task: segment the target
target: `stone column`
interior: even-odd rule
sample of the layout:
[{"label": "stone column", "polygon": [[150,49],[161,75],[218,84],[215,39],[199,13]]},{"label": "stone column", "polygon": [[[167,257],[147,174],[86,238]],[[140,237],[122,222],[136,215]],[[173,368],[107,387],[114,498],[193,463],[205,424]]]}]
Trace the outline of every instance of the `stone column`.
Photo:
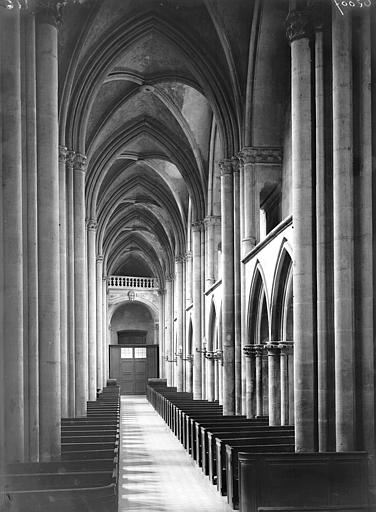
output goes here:
[{"label": "stone column", "polygon": [[289,373],[289,358],[292,353],[292,343],[282,342],[278,345],[280,352],[280,390],[281,412],[281,425],[290,425],[290,413],[289,415],[290,405],[289,401],[290,390],[289,388],[291,379]]},{"label": "stone column", "polygon": [[183,360],[182,360],[184,336],[183,323],[183,313],[184,315],[183,304],[183,257],[179,255],[175,259],[175,290],[176,312],[176,327],[177,345],[176,350],[177,354],[182,354],[176,356],[177,360],[177,391],[183,391]]},{"label": "stone column", "polygon": [[205,223],[207,235],[207,246],[206,250],[207,256],[207,264],[206,287],[209,288],[215,282],[214,267],[214,260],[216,256],[215,239],[215,227],[217,220],[218,216],[209,216],[205,218]]},{"label": "stone column", "polygon": [[60,429],[61,405],[60,358],[60,271],[59,236],[59,180],[58,157],[58,84],[57,8],[48,7],[42,2],[36,2],[36,75],[37,109],[38,202],[39,314],[39,379],[40,459],[44,461],[56,458],[60,453],[61,434]]},{"label": "stone column", "polygon": [[335,401],[336,423],[336,451],[350,451],[355,449],[355,406],[356,402],[355,391],[354,287],[354,259],[353,156],[353,152],[352,53],[352,32],[351,15],[342,16],[333,9],[332,42],[333,86],[333,227],[334,249],[334,317],[335,339]]},{"label": "stone column", "polygon": [[[24,178],[25,194],[24,199],[27,205],[24,214],[24,220],[26,229],[24,233],[25,239],[24,267],[26,272],[24,295],[25,300],[24,309],[28,311],[24,319],[24,341],[27,346],[28,364],[27,378],[24,383],[28,393],[27,401],[28,405],[28,457],[31,462],[38,462],[39,458],[39,368],[38,313],[38,247],[37,238],[38,234],[37,211],[37,158],[36,135],[36,66],[35,43],[35,18],[33,14],[24,12],[21,18],[21,56],[22,60],[21,67],[23,71],[23,100],[24,104],[23,115],[25,146],[24,153],[25,157],[23,174]],[[26,354],[24,354],[24,362],[26,359]]]},{"label": "stone column", "polygon": [[74,289],[75,285],[74,264],[74,197],[73,174],[73,163],[75,155],[74,151],[69,151],[67,155],[66,164],[66,181],[67,213],[67,325],[68,347],[68,413],[69,417],[74,417],[75,413],[75,323],[74,319],[75,313],[75,304]]},{"label": "stone column", "polygon": [[[173,359],[173,296],[173,276],[166,276],[166,300],[165,304],[166,308],[165,312],[166,330],[166,352],[165,356],[169,359]],[[170,363],[166,360],[165,364],[167,380],[167,384],[169,387],[173,386],[173,372],[172,363]]]},{"label": "stone column", "polygon": [[278,344],[272,343],[267,343],[266,345],[268,357],[268,391],[269,401],[268,399],[269,407],[269,425],[276,426],[281,424],[281,390],[280,386],[281,382],[280,363],[280,349]]},{"label": "stone column", "polygon": [[253,345],[245,345],[243,349],[246,365],[246,418],[253,418],[256,416],[255,405],[256,379],[256,364],[255,355],[256,353]]},{"label": "stone column", "polygon": [[254,148],[245,146],[238,156],[242,161],[243,167],[244,197],[243,201],[244,213],[244,229],[242,243],[243,255],[245,255],[255,246],[259,239],[259,199],[257,196],[255,160]]},{"label": "stone column", "polygon": [[241,260],[240,245],[240,167],[238,158],[233,158],[233,168],[234,172],[233,177],[234,209],[234,325],[235,347],[235,414],[241,415],[241,404],[242,400],[241,387],[241,361],[242,357],[241,348],[241,295],[240,270]]},{"label": "stone column", "polygon": [[201,351],[202,347],[201,346],[201,221],[197,221],[192,224],[192,242],[193,264],[193,312],[192,316],[193,338],[193,351],[194,355],[193,368],[193,399],[201,399],[202,395],[202,360],[201,353],[196,351]]},{"label": "stone column", "polygon": [[103,256],[99,254],[96,258],[96,329],[97,351],[97,383],[96,385],[98,389],[102,389],[105,384],[104,382],[103,369],[103,308],[102,297],[103,293],[102,288],[103,264]]},{"label": "stone column", "polygon": [[[205,324],[206,318],[205,313],[206,305],[206,301],[204,300],[205,294],[205,269],[206,261],[205,254],[206,250],[205,233],[205,226],[203,221],[201,221],[200,226],[201,234],[200,238],[201,242],[201,258],[200,262],[201,274],[201,304],[200,308],[201,314],[201,333],[202,347],[206,341]],[[206,362],[204,354],[202,352],[201,357],[201,376],[202,380],[201,387],[201,398],[206,400]]]},{"label": "stone column", "polygon": [[[247,412],[246,392],[247,382],[246,357],[244,352],[244,348],[248,343],[247,312],[246,308],[247,302],[246,277],[244,264],[240,262],[240,277],[241,309],[240,313],[241,331],[241,395],[241,414],[246,416]],[[244,231],[245,215],[244,217],[245,203],[249,198],[245,198],[244,185],[244,162],[241,153],[238,155],[239,161],[239,168],[240,174],[239,178],[240,194],[239,204],[240,212],[240,229],[241,251],[241,260],[247,253],[247,242],[244,242]]]},{"label": "stone column", "polygon": [[190,306],[192,303],[192,251],[187,251],[185,255],[186,265],[186,307]]},{"label": "stone column", "polygon": [[60,332],[61,386],[61,417],[66,418],[68,415],[68,327],[67,304],[67,212],[66,181],[66,166],[67,148],[63,146],[59,146],[59,220],[60,242]]},{"label": "stone column", "polygon": [[88,394],[89,400],[96,400],[97,382],[97,362],[96,311],[96,234],[97,224],[95,219],[89,219],[87,223],[87,249],[88,289],[88,296],[87,300],[88,308]]},{"label": "stone column", "polygon": [[[103,386],[107,386],[107,380],[109,376],[108,371],[108,336],[107,338],[108,332],[107,303],[107,276],[103,274],[102,279],[102,313],[103,317],[102,324],[103,332],[102,336],[103,356]],[[105,268],[102,270],[105,271]]]},{"label": "stone column", "polygon": [[214,366],[215,368],[215,359],[213,358],[213,354],[208,353],[210,354],[207,354],[206,362],[207,370],[207,395],[206,397],[209,402],[211,402],[215,400],[215,393],[214,389],[215,381],[215,374],[214,376],[215,371]]},{"label": "stone column", "polygon": [[327,296],[328,282],[331,275],[327,260],[328,246],[328,216],[330,215],[327,198],[327,170],[325,164],[325,136],[326,132],[325,123],[324,64],[324,43],[323,20],[321,14],[315,17],[315,100],[316,132],[315,150],[316,164],[316,250],[317,264],[316,268],[317,294],[317,325],[318,391],[318,447],[320,451],[330,451],[335,447],[331,447],[329,427],[331,412],[329,405],[330,396],[334,389],[334,383],[330,382],[330,367],[332,363],[328,358],[331,351],[332,339],[328,325],[328,320],[330,312],[330,301]]},{"label": "stone column", "polygon": [[255,357],[255,377],[256,381],[255,385],[256,399],[256,416],[263,416],[263,359],[264,345],[254,345]]},{"label": "stone column", "polygon": [[76,153],[74,161],[74,267],[75,319],[75,416],[86,416],[86,403],[88,399],[88,336],[87,313],[87,272],[86,249],[85,203],[85,186],[86,156]]},{"label": "stone column", "polygon": [[230,160],[224,160],[219,163],[221,171],[221,207],[222,229],[222,287],[223,291],[222,308],[222,330],[223,352],[223,415],[231,415],[235,414],[235,360],[234,305],[234,208],[233,175],[233,162]]},{"label": "stone column", "polygon": [[162,289],[158,289],[159,303],[159,361],[159,374],[160,378],[165,378],[165,368],[164,359],[166,351],[165,344],[165,335],[164,337],[165,331],[164,327],[165,325],[165,296],[166,290]]},{"label": "stone column", "polygon": [[12,11],[1,10],[2,95],[1,99],[2,107],[2,167],[3,231],[4,320],[3,330],[4,340],[4,393],[5,429],[5,458],[9,461],[24,461],[24,412],[23,369],[23,268],[22,245],[22,158],[21,135],[21,88],[20,65],[20,16],[19,9],[16,5]]},{"label": "stone column", "polygon": [[296,340],[294,361],[295,385],[295,425],[296,451],[314,451],[316,447],[315,433],[316,429],[315,369],[314,310],[314,273],[313,251],[312,157],[311,53],[309,37],[309,17],[305,11],[290,11],[287,22],[287,33],[291,46],[292,157],[292,207],[294,223],[294,260],[293,277],[294,299],[294,340]]}]

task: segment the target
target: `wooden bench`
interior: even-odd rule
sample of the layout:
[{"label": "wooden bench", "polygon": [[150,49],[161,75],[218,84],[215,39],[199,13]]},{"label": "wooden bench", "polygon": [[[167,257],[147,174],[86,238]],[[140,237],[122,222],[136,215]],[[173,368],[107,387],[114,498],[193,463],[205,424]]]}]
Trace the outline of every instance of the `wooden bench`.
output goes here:
[{"label": "wooden bench", "polygon": [[230,506],[234,509],[239,509],[238,461],[238,453],[240,452],[255,453],[260,452],[264,453],[273,452],[273,453],[294,452],[295,448],[294,438],[287,438],[291,441],[288,443],[286,438],[286,444],[275,444],[251,445],[246,442],[233,445],[225,445],[226,453],[226,488],[227,500]]},{"label": "wooden bench", "polygon": [[[202,434],[202,428],[209,428],[214,430],[218,426],[224,425],[222,418],[227,418],[223,416],[221,418],[215,419],[212,423],[203,425],[200,420],[195,420],[191,423],[195,426],[195,440],[196,450],[198,450],[196,454],[196,459],[199,465],[203,467],[206,462],[206,455],[207,451],[205,443],[203,440],[203,437],[205,442],[206,429],[204,432],[204,437]],[[259,426],[268,426],[267,420],[249,419],[243,416],[237,416],[238,420],[233,422],[232,428],[237,430],[243,426],[245,428],[251,428]]]},{"label": "wooden bench", "polygon": [[111,471],[116,468],[117,458],[113,457],[114,458],[95,460],[82,460],[60,461],[33,463],[18,463],[8,464],[5,469],[5,473],[10,474],[41,473],[55,473],[78,472],[82,471],[86,472],[103,471]]},{"label": "wooden bench", "polygon": [[[294,428],[290,426],[280,426],[256,425],[239,426],[235,425],[231,426],[227,425],[222,427],[211,427],[201,426],[202,437],[202,467],[205,474],[209,474],[210,481],[214,484],[216,483],[216,438],[228,438],[233,436],[242,437],[248,437],[251,435],[256,437],[287,436],[294,436]],[[204,469],[204,463],[208,465]]]},{"label": "wooden bench", "polygon": [[80,433],[76,434],[68,433],[63,433],[61,439],[63,444],[72,443],[113,443],[118,442],[120,436],[116,433],[117,434],[106,435],[98,433],[97,435],[89,435],[89,432],[84,435]]},{"label": "wooden bench", "polygon": [[106,450],[112,449],[113,447],[117,445],[117,441],[111,441],[105,442],[99,441],[101,442],[61,442],[61,449],[62,453],[66,452],[79,451],[86,451],[95,450],[99,448]]},{"label": "wooden bench", "polygon": [[218,491],[223,495],[227,494],[226,463],[226,445],[237,446],[246,445],[248,450],[252,446],[275,445],[290,444],[294,446],[294,436],[269,436],[271,437],[263,436],[259,437],[245,436],[241,438],[238,436],[234,435],[224,438],[215,437],[216,449],[216,463],[217,485]]},{"label": "wooden bench", "polygon": [[311,507],[263,507],[258,507],[258,512],[334,512],[332,511],[341,512],[345,512],[349,511],[356,512],[363,512],[365,511],[372,512],[376,509],[370,507],[366,505],[362,506],[353,506],[339,505],[337,506]]},{"label": "wooden bench", "polygon": [[27,491],[39,489],[59,489],[66,488],[89,487],[105,486],[116,482],[116,474],[114,469],[107,471],[85,472],[44,473],[12,474],[0,475],[0,485],[4,492],[21,491],[19,490]]},{"label": "wooden bench", "polygon": [[368,499],[368,489],[367,454],[363,452],[300,453],[257,454],[238,452],[239,466],[239,506],[241,512],[258,512],[261,507],[275,507],[279,510],[284,507],[292,507],[296,511],[302,511],[306,507],[315,507],[324,509],[330,505],[339,508],[353,506],[358,508],[369,506]]},{"label": "wooden bench", "polygon": [[80,461],[93,459],[91,460],[108,459],[113,459],[118,453],[118,447],[114,447],[113,449],[109,449],[101,448],[90,450],[84,450],[80,451],[76,450],[70,451],[65,451],[61,453],[61,461],[81,460]]}]

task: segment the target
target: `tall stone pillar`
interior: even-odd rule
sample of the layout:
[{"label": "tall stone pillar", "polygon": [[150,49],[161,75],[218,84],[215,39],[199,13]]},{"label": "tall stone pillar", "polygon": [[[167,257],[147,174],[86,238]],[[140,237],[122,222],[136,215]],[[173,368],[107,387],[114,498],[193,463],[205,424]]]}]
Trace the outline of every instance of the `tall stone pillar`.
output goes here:
[{"label": "tall stone pillar", "polygon": [[193,313],[192,317],[193,331],[193,351],[194,355],[193,368],[193,399],[201,399],[202,395],[202,377],[201,334],[201,221],[196,222],[192,223],[192,242],[193,264]]},{"label": "tall stone pillar", "polygon": [[173,372],[172,363],[168,363],[168,359],[173,359],[173,317],[173,276],[167,276],[166,281],[166,300],[165,304],[166,306],[165,314],[166,330],[166,348],[165,361],[166,367],[167,385],[172,388],[173,384]]},{"label": "tall stone pillar", "polygon": [[61,417],[68,417],[68,326],[67,303],[67,208],[66,185],[66,166],[67,148],[63,146],[59,146],[59,220],[60,242],[60,332],[61,386]]},{"label": "tall stone pillar", "polygon": [[[240,325],[241,347],[241,415],[247,415],[247,401],[246,396],[247,380],[246,357],[244,349],[248,344],[247,312],[246,309],[247,299],[246,295],[245,266],[241,261],[240,264]],[[247,242],[243,242],[244,234],[245,214],[244,216],[245,203],[249,199],[245,197],[244,184],[244,163],[241,152],[238,154],[239,164],[239,180],[240,194],[239,201],[240,217],[239,221],[240,227],[240,260],[247,254]]]},{"label": "tall stone pillar", "polygon": [[336,426],[336,451],[352,451],[355,447],[355,406],[356,402],[355,387],[354,293],[354,226],[353,183],[353,100],[352,77],[352,24],[350,15],[342,16],[333,9],[332,32],[333,100],[333,227],[334,249],[334,317],[335,339],[335,404]]},{"label": "tall stone pillar", "polygon": [[328,323],[331,315],[331,302],[327,292],[328,286],[332,286],[331,279],[331,272],[327,262],[329,241],[328,228],[328,218],[329,214],[327,192],[327,169],[325,163],[325,144],[326,128],[325,124],[324,61],[324,47],[323,18],[318,10],[318,14],[315,18],[315,99],[316,135],[315,140],[316,182],[316,251],[317,263],[316,267],[317,295],[317,355],[318,363],[317,367],[318,373],[318,445],[319,451],[330,451],[334,449],[332,445],[331,425],[332,407],[334,408],[334,386],[330,374],[330,370],[334,362],[331,358],[333,339]]},{"label": "tall stone pillar", "polygon": [[175,259],[175,289],[176,311],[176,333],[177,345],[176,349],[177,357],[177,378],[176,387],[179,392],[183,391],[183,348],[184,340],[183,317],[184,312],[183,307],[183,266],[184,260],[182,256],[177,256]]},{"label": "tall stone pillar", "polygon": [[316,447],[315,437],[317,414],[316,408],[314,366],[315,357],[314,294],[313,230],[312,179],[312,128],[311,95],[311,53],[309,37],[309,17],[305,11],[290,11],[287,22],[287,33],[291,46],[291,87],[292,131],[292,205],[294,228],[294,256],[293,277],[294,299],[294,340],[296,340],[294,361],[295,385],[295,427],[296,451],[314,451]]},{"label": "tall stone pillar", "polygon": [[246,366],[246,417],[250,419],[256,417],[255,404],[256,378],[255,370],[256,370],[255,350],[253,345],[244,345],[243,351],[245,356]]},{"label": "tall stone pillar", "polygon": [[243,165],[243,176],[244,192],[243,199],[244,217],[242,247],[244,257],[254,247],[258,241],[260,236],[259,229],[259,199],[257,196],[257,179],[255,165],[255,152],[253,147],[244,147],[239,155]]},{"label": "tall stone pillar", "polygon": [[56,458],[60,453],[61,382],[60,381],[60,271],[59,236],[59,179],[58,156],[58,85],[57,6],[46,7],[44,2],[36,2],[36,75],[37,108],[38,202],[39,315],[39,367],[40,459],[44,461]]},{"label": "tall stone pillar", "polygon": [[88,399],[88,336],[87,313],[87,272],[86,249],[85,203],[85,186],[86,156],[76,153],[74,161],[74,268],[75,317],[75,416],[86,416],[86,403]]},{"label": "tall stone pillar", "polygon": [[96,332],[97,328],[96,321],[96,234],[97,224],[95,219],[89,219],[87,223],[87,252],[88,284],[87,288],[88,292],[87,305],[88,303],[88,394],[89,400],[96,400],[97,382],[97,341]]},{"label": "tall stone pillar", "polygon": [[260,344],[261,345],[254,345],[255,357],[255,376],[256,384],[255,382],[256,402],[256,416],[263,416],[263,356],[264,346]]},{"label": "tall stone pillar", "polygon": [[107,310],[107,276],[103,274],[102,281],[102,312],[103,318],[102,322],[103,332],[102,338],[103,354],[103,385],[106,386],[107,384],[107,380],[109,376],[108,369],[108,319]]},{"label": "tall stone pillar", "polygon": [[74,293],[75,285],[74,262],[74,196],[73,173],[73,163],[75,156],[74,151],[68,151],[66,162],[66,186],[67,208],[67,299],[67,325],[68,347],[68,413],[69,417],[74,417],[75,413],[75,320],[75,298]]},{"label": "tall stone pillar", "polygon": [[206,235],[206,260],[207,264],[206,283],[206,287],[209,288],[213,284],[215,280],[214,269],[214,261],[216,256],[215,239],[215,232],[216,216],[209,216],[205,218]]},{"label": "tall stone pillar", "polygon": [[165,378],[165,366],[164,361],[165,363],[164,357],[166,352],[165,345],[165,335],[164,337],[165,331],[164,327],[165,325],[165,296],[166,290],[162,289],[158,289],[159,303],[159,317],[158,321],[159,333],[159,374],[160,378]]},{"label": "tall stone pillar", "polygon": [[[200,308],[201,314],[201,333],[202,347],[206,343],[205,322],[206,318],[205,313],[206,305],[206,301],[204,300],[205,292],[205,281],[206,259],[206,247],[205,230],[205,226],[203,220],[200,223],[201,236],[200,234],[201,246],[201,258],[200,262],[201,276],[201,304]],[[201,353],[201,398],[206,400],[206,361],[204,353]]]},{"label": "tall stone pillar", "polygon": [[96,258],[96,329],[97,351],[97,388],[102,389],[105,384],[103,374],[103,308],[102,297],[103,293],[102,288],[103,264],[103,256],[99,254]]},{"label": "tall stone pillar", "polygon": [[207,391],[206,397],[209,402],[211,402],[215,400],[215,392],[214,388],[215,384],[215,360],[212,354],[208,353],[206,357],[206,366],[207,370],[206,371],[207,379],[206,383]]},{"label": "tall stone pillar", "polygon": [[223,291],[222,308],[222,331],[223,353],[223,415],[231,415],[235,414],[235,365],[234,298],[234,207],[233,174],[233,162],[230,160],[224,160],[219,163],[221,171],[221,207],[222,229],[222,287]]},{"label": "tall stone pillar", "polygon": [[268,343],[266,345],[268,357],[268,391],[269,401],[268,399],[269,407],[269,425],[276,426],[281,424],[281,391],[280,384],[281,386],[280,363],[280,349],[278,344]]},{"label": "tall stone pillar", "polygon": [[[38,245],[37,241],[38,233],[37,210],[37,157],[36,134],[36,76],[35,33],[35,18],[32,13],[24,12],[21,18],[21,68],[23,72],[23,116],[25,143],[24,155],[25,155],[23,175],[24,179],[25,194],[23,199],[27,205],[24,211],[24,220],[26,229],[24,233],[25,244],[24,261],[25,275],[24,301],[24,309],[27,313],[24,318],[24,341],[27,348],[28,370],[25,374],[25,389],[27,388],[28,426],[25,420],[25,430],[28,434],[28,458],[31,462],[38,462],[39,458],[39,365],[38,314]],[[27,411],[25,406],[25,419],[27,416]],[[24,353],[24,363],[26,360],[26,353]]]},{"label": "tall stone pillar", "polygon": [[292,353],[293,348],[292,343],[285,342],[281,342],[278,346],[280,350],[280,389],[281,411],[281,421],[280,423],[282,426],[290,424],[290,389],[289,389],[291,380],[289,373],[290,367],[289,362],[289,358]]},{"label": "tall stone pillar", "polygon": [[21,88],[20,65],[20,15],[18,5],[11,11],[1,10],[0,17],[1,26],[2,88],[1,102],[3,106],[2,111],[2,181],[3,211],[3,244],[4,308],[3,316],[4,354],[4,365],[5,457],[8,461],[24,461],[24,412],[23,369],[23,268],[22,245],[22,159],[21,136]]},{"label": "tall stone pillar", "polygon": [[187,251],[185,255],[186,267],[186,307],[190,306],[192,303],[192,251]]},{"label": "tall stone pillar", "polygon": [[238,158],[233,158],[233,183],[234,205],[234,319],[235,353],[235,414],[241,415],[242,393],[241,387],[242,377],[241,358],[242,360],[241,345],[241,297],[240,268],[241,264],[240,226],[240,167]]}]

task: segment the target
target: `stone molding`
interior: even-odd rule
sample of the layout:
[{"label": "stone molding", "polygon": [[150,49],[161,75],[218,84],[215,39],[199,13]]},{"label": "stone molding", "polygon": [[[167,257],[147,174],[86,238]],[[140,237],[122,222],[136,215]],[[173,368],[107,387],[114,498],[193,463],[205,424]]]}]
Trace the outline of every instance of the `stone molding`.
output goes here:
[{"label": "stone molding", "polygon": [[170,282],[174,281],[175,277],[175,274],[168,274],[166,277],[166,281],[170,281]]},{"label": "stone molding", "polygon": [[97,255],[96,260],[98,262],[103,262],[104,258],[104,256],[102,255]]},{"label": "stone molding", "polygon": [[43,23],[47,23],[52,25],[56,27],[62,22],[62,12],[64,7],[68,4],[67,0],[63,1],[55,0],[31,0],[26,4],[30,9],[36,16],[38,21]]},{"label": "stone molding", "polygon": [[240,159],[242,160],[243,164],[267,164],[282,165],[282,160],[283,152],[281,147],[244,147],[240,153],[238,154]]},{"label": "stone molding", "polygon": [[220,170],[220,172],[221,176],[232,175],[234,171],[234,164],[232,160],[230,159],[224,159],[218,162],[218,163]]},{"label": "stone molding", "polygon": [[97,223],[96,219],[88,219],[87,222],[87,229],[90,231],[96,231],[97,227]]},{"label": "stone molding", "polygon": [[306,9],[304,10],[292,10],[288,15],[286,21],[286,36],[291,45],[291,43],[299,39],[306,38],[310,38],[312,33],[312,23],[311,10]]},{"label": "stone molding", "polygon": [[175,256],[175,262],[178,263],[183,263],[185,259],[184,255],[179,254]]},{"label": "stone molding", "polygon": [[235,156],[231,158],[231,160],[233,164],[233,173],[239,173],[240,171],[240,160],[238,156]]},{"label": "stone molding", "polygon": [[256,354],[255,346],[251,344],[252,345],[245,345],[243,348],[243,352],[245,357],[249,358],[253,356],[253,358]]},{"label": "stone molding", "polygon": [[193,258],[193,255],[192,251],[187,251],[185,254],[185,260],[187,261]]},{"label": "stone molding", "polygon": [[74,158],[73,165],[74,170],[77,171],[85,173],[87,168],[87,158],[85,155],[78,153],[76,153]]},{"label": "stone molding", "polygon": [[276,356],[280,354],[280,347],[278,342],[268,342],[265,346],[268,356]]},{"label": "stone molding", "polygon": [[67,159],[68,154],[68,150],[67,147],[59,145],[59,163],[65,163]]}]

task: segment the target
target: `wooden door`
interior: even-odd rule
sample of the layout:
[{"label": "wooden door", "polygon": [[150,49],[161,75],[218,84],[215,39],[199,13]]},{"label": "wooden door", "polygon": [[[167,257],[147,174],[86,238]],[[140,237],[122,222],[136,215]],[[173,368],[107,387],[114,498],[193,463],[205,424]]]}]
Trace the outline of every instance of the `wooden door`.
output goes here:
[{"label": "wooden door", "polygon": [[121,394],[146,394],[147,378],[158,377],[158,347],[155,345],[126,347],[114,346],[110,346],[110,378],[116,378],[120,386],[120,390]]}]

